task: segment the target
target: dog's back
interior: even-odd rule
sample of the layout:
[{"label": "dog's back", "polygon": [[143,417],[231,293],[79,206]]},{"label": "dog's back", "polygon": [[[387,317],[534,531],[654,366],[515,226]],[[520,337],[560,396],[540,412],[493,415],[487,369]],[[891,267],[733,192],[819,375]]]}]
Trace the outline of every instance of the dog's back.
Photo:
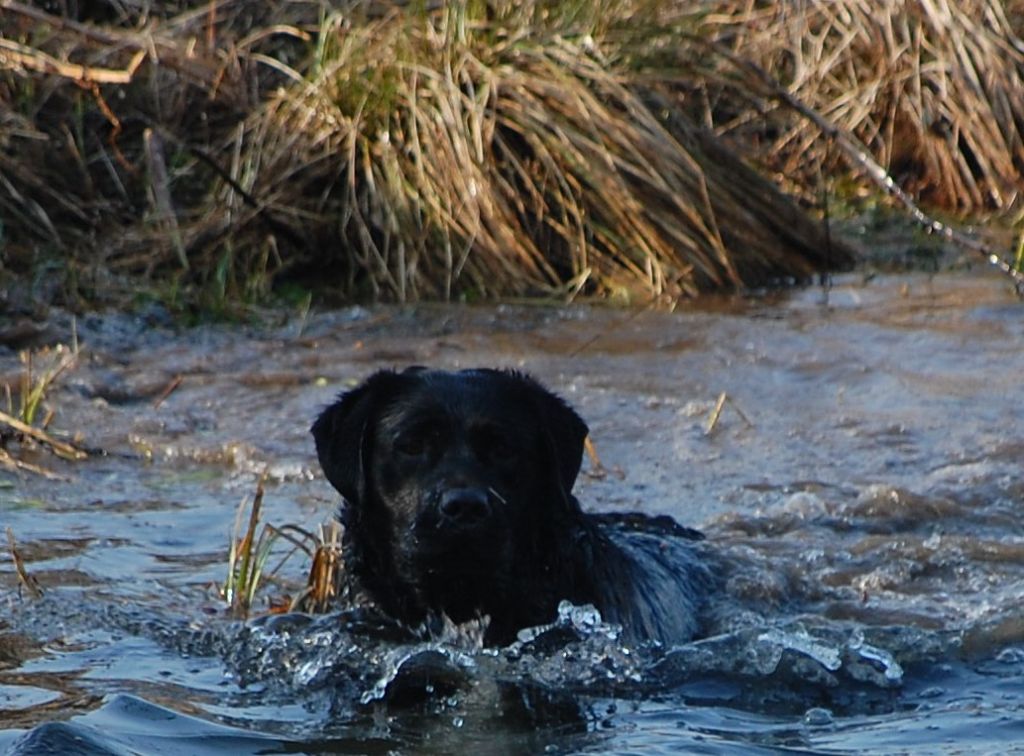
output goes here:
[{"label": "dog's back", "polygon": [[638,513],[611,514],[584,515],[590,522],[595,545],[586,551],[593,555],[585,558],[592,578],[592,602],[600,611],[604,620],[622,626],[624,639],[630,642],[653,640],[668,644],[689,640],[700,633],[702,608],[714,579],[705,562],[699,542],[702,538],[699,533],[682,527],[667,517],[650,518]]}]

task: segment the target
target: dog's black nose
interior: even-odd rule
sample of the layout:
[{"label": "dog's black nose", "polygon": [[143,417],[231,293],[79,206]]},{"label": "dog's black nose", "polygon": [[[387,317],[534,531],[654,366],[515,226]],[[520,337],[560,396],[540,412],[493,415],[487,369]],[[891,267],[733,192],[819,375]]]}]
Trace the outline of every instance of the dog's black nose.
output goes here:
[{"label": "dog's black nose", "polygon": [[442,522],[465,526],[475,525],[486,519],[490,512],[490,504],[487,492],[476,488],[457,488],[443,492],[438,507]]}]

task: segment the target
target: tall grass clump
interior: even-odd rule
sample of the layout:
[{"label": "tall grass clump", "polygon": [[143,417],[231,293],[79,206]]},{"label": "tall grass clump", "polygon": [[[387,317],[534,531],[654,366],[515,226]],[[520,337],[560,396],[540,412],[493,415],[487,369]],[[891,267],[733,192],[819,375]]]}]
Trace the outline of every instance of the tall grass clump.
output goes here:
[{"label": "tall grass clump", "polygon": [[[413,2],[295,0],[280,4],[225,0],[152,4],[41,4],[4,0],[0,11],[0,279],[62,275],[67,298],[132,297],[144,281],[171,300],[211,305],[264,298],[284,276],[335,287],[350,298],[417,299],[540,294],[569,298],[579,293],[646,301],[795,280],[848,264],[854,255],[803,208],[819,203],[824,177],[843,179],[863,172],[835,143],[862,144],[914,200],[966,214],[1000,212],[1013,219],[1024,182],[1024,9],[995,0],[805,0],[777,4],[761,0],[573,0]],[[777,186],[801,190],[803,205],[794,204]]]},{"label": "tall grass clump", "polygon": [[[439,13],[390,8],[378,16],[328,12],[318,30],[314,62],[247,122],[232,147],[251,193],[262,198],[261,207],[241,208],[233,186],[223,185],[217,206],[234,207],[252,216],[268,211],[297,234],[314,229],[318,247],[314,262],[341,271],[348,289],[397,300],[432,297],[594,293],[678,297],[709,289],[760,285],[776,279],[805,277],[828,266],[828,253],[820,227],[710,135],[694,126],[657,91],[631,72],[615,25],[656,23],[626,3],[452,4]],[[849,250],[835,244],[832,264],[848,262]]]},{"label": "tall grass clump", "polygon": [[0,126],[0,203],[9,258],[23,266],[55,258],[82,297],[117,288],[134,294],[138,278],[161,282],[173,298],[201,294],[209,301],[260,298],[285,274],[336,286],[350,297],[394,299],[590,294],[633,298],[674,297],[796,279],[850,261],[850,249],[826,241],[822,228],[706,129],[697,127],[673,97],[671,70],[660,77],[633,64],[647,47],[686,44],[662,19],[673,4],[602,0],[572,2],[344,3],[296,2],[258,6],[240,0],[119,7],[107,14],[83,5],[73,17],[10,0],[0,8],[3,22],[0,91],[14,106]]},{"label": "tall grass clump", "polygon": [[[990,0],[829,0],[778,3],[743,0],[716,0],[703,20],[699,36],[728,46],[740,59],[752,61],[778,79],[787,91],[825,116],[841,130],[856,135],[903,188],[926,203],[964,213],[1019,211],[1024,171],[1024,43],[1019,36],[1024,25],[1021,4]],[[715,101],[717,128],[749,144],[753,133],[767,146],[763,156],[780,172],[805,179],[821,165],[832,171],[840,156],[812,123],[770,98],[757,100],[755,111],[749,98],[761,88],[747,77],[739,76],[719,59],[714,65],[731,83],[731,95]]]},{"label": "tall grass clump", "polygon": [[[64,285],[56,295],[74,304],[107,299],[122,302],[137,295],[145,284],[171,292],[197,290],[239,297],[245,292],[223,273],[223,249],[232,229],[207,222],[206,196],[221,168],[224,139],[284,77],[264,61],[293,61],[303,47],[304,24],[316,22],[318,4],[300,1],[288,4],[287,24],[276,24],[274,5],[228,0],[210,3],[110,4],[44,4],[6,0],[0,6],[0,278],[19,277],[27,287],[46,277],[58,277]],[[37,288],[54,289],[46,279]]]}]

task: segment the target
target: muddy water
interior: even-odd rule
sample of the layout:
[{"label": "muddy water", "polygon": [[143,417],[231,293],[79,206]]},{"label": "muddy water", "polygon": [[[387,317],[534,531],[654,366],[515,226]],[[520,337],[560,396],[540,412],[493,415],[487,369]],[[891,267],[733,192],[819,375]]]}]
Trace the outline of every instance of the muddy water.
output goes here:
[{"label": "muddy water", "polygon": [[[712,302],[674,313],[535,307],[349,309],[301,318],[275,314],[260,325],[176,330],[158,314],[89,316],[74,324],[82,347],[79,364],[51,395],[55,428],[75,431],[98,454],[75,464],[9,444],[8,449],[62,477],[0,473],[0,524],[10,526],[45,596],[32,601],[21,591],[6,553],[0,566],[0,750],[103,753],[438,752],[757,752],[782,748],[805,752],[1024,752],[1024,408],[1024,308],[993,276],[964,274],[843,281],[828,294],[809,289],[772,302]],[[590,510],[665,512],[704,531],[723,574],[703,641],[671,649],[622,647],[611,628],[583,608],[566,607],[557,625],[527,633],[512,648],[480,651],[464,633],[425,643],[344,614],[234,622],[217,596],[236,508],[266,472],[265,519],[314,529],[331,515],[337,499],[316,469],[307,428],[320,407],[375,369],[415,363],[447,367],[498,365],[526,369],[570,400],[589,422],[600,461],[587,460],[576,493]],[[296,590],[309,561],[293,555],[276,574],[268,596]],[[17,374],[17,358],[0,355],[0,374]],[[50,329],[71,338],[71,322],[56,315]]]}]

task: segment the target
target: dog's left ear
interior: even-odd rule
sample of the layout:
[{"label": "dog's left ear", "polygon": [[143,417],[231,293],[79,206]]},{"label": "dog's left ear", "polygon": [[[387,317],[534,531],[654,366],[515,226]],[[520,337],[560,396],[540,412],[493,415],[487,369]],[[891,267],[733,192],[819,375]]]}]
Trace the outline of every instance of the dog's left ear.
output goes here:
[{"label": "dog's left ear", "polygon": [[341,395],[338,401],[324,410],[311,428],[321,466],[328,480],[342,495],[350,505],[359,505],[363,500],[365,489],[365,474],[364,469],[368,426],[380,407],[395,395],[400,376],[392,371],[379,371],[371,376],[363,383],[354,389]]},{"label": "dog's left ear", "polygon": [[551,442],[551,453],[554,457],[561,486],[566,496],[570,495],[582,463],[585,441],[589,431],[587,425],[569,404],[532,379],[525,376],[520,376],[529,391],[540,421]]}]

